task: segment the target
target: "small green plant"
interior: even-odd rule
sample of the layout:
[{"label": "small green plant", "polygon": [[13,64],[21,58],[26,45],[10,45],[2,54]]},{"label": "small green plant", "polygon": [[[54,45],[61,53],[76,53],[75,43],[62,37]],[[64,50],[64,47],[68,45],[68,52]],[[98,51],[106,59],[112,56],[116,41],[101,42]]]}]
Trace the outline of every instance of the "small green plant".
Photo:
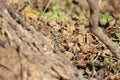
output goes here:
[{"label": "small green plant", "polygon": [[113,71],[113,67],[112,63],[106,63],[107,69],[111,71],[112,69]]},{"label": "small green plant", "polygon": [[100,25],[104,26],[105,25],[114,18],[109,14],[111,13],[107,12],[102,12],[100,16]]},{"label": "small green plant", "polygon": [[36,9],[33,13],[39,16],[41,15],[41,12],[37,10]]},{"label": "small green plant", "polygon": [[[120,39],[120,33],[115,33],[116,37],[118,37],[119,41]],[[118,44],[120,44],[120,40],[119,42],[115,42]]]},{"label": "small green plant", "polygon": [[43,13],[39,11],[40,10],[32,9],[29,5],[27,8],[28,11],[36,15],[37,15],[39,16]]},{"label": "small green plant", "polygon": [[59,15],[60,9],[59,5],[56,5],[52,7],[53,13],[55,15]]},{"label": "small green plant", "polygon": [[116,23],[120,25],[120,20],[117,20]]},{"label": "small green plant", "polygon": [[92,66],[92,70],[93,74],[92,73],[93,76],[96,75],[97,71],[96,72],[96,68],[93,64]]},{"label": "small green plant", "polygon": [[61,10],[60,12],[60,6],[58,5],[56,5],[52,7],[52,10],[53,14],[52,18],[58,20],[63,20],[63,15],[62,17],[63,14]]},{"label": "small green plant", "polygon": [[59,5],[56,5],[52,7],[53,15],[52,17],[55,19],[58,19],[59,17],[60,10],[59,7],[60,9]]},{"label": "small green plant", "polygon": [[[115,33],[115,34],[118,39],[119,40],[120,40],[120,31],[119,33]],[[114,42],[119,45],[120,43],[120,41],[118,41]]]},{"label": "small green plant", "polygon": [[66,5],[68,5],[72,3],[74,1],[72,0],[65,0]]},{"label": "small green plant", "polygon": [[109,58],[108,62],[106,62],[106,66],[109,71],[114,71],[115,70],[112,62],[113,58],[111,52]]},{"label": "small green plant", "polygon": [[120,33],[115,33],[118,38],[120,39]]},{"label": "small green plant", "polygon": [[114,69],[112,63],[106,63],[106,66],[109,71],[115,70]]}]

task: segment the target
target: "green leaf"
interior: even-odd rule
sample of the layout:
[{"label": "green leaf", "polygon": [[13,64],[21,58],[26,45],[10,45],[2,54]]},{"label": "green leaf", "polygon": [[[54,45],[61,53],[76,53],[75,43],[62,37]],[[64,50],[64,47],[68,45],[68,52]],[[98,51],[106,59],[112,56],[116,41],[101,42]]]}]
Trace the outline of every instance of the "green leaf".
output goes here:
[{"label": "green leaf", "polygon": [[34,10],[33,14],[34,12],[34,14],[39,16],[40,14],[41,16],[42,12],[35,10]]},{"label": "green leaf", "polygon": [[73,0],[66,0],[66,4],[68,4],[72,3]]},{"label": "green leaf", "polygon": [[117,20],[116,23],[119,24],[120,24],[120,20]]},{"label": "green leaf", "polygon": [[52,7],[53,12],[56,16],[57,14],[58,16],[60,9],[58,5],[56,5]]},{"label": "green leaf", "polygon": [[120,40],[120,33],[116,33],[116,35]]},{"label": "green leaf", "polygon": [[100,24],[104,26],[105,25],[114,18],[109,14],[111,13],[107,12],[102,12],[100,16]]},{"label": "green leaf", "polygon": [[106,25],[108,21],[104,18],[101,18],[100,20],[100,24],[104,26],[105,25]]},{"label": "green leaf", "polygon": [[112,16],[108,16],[107,18],[108,22],[112,20],[114,18]]},{"label": "green leaf", "polygon": [[107,18],[111,15],[110,14],[109,12],[104,12],[102,13],[101,14],[101,18]]},{"label": "green leaf", "polygon": [[105,12],[104,14],[106,17],[110,16],[110,13],[109,12]]}]

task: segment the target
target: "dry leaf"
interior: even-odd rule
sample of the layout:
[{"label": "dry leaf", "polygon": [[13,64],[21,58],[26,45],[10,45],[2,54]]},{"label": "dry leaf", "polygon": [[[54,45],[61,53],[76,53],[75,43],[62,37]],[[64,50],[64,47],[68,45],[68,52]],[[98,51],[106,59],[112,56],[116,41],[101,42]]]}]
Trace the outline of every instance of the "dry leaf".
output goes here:
[{"label": "dry leaf", "polygon": [[74,54],[68,51],[67,52],[66,50],[65,55],[70,59],[74,57]]}]

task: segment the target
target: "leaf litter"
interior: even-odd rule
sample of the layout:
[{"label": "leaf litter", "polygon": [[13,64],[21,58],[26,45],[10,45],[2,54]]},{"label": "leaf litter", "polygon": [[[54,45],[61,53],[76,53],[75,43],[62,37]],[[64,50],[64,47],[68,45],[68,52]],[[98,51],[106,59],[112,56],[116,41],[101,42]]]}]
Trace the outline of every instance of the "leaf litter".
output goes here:
[{"label": "leaf litter", "polygon": [[[23,12],[23,15],[26,21],[27,22],[35,27],[38,31],[43,33],[44,35],[50,39],[53,45],[58,47],[61,52],[77,67],[79,71],[81,71],[86,79],[91,80],[119,80],[120,78],[120,64],[118,60],[114,58],[111,53],[102,42],[101,42],[91,33],[90,32],[88,26],[89,26],[88,17],[89,17],[87,4],[83,1],[86,5],[83,6],[83,3],[81,6],[82,1],[77,0],[73,0],[75,1],[79,4],[75,4],[71,2],[68,7],[65,4],[65,2],[61,2],[63,3],[59,4],[60,8],[59,13],[62,12],[64,17],[64,19],[63,20],[55,19],[52,17],[49,16],[55,16],[51,14],[52,13],[51,9],[53,8],[52,6],[48,7],[49,11],[44,14],[50,13],[49,15],[40,16],[28,11],[26,8]],[[101,27],[103,28],[105,33],[116,43],[119,44],[120,38],[119,39],[120,32],[116,30],[120,29],[119,24],[119,18],[120,20],[119,14],[117,14],[117,12],[112,10],[108,10],[110,14],[108,14],[114,18],[107,22]],[[106,2],[110,0],[103,0],[103,3],[101,11],[103,11],[107,10],[105,6],[105,5],[108,6],[110,5]],[[83,11],[82,16],[79,12],[81,11],[82,13],[82,9]],[[52,5],[55,4],[54,2],[50,4]],[[68,11],[67,15],[64,14]],[[71,7],[71,11],[70,11],[69,7]],[[58,17],[62,17],[60,16],[58,15]],[[116,14],[118,15],[114,16]]]}]

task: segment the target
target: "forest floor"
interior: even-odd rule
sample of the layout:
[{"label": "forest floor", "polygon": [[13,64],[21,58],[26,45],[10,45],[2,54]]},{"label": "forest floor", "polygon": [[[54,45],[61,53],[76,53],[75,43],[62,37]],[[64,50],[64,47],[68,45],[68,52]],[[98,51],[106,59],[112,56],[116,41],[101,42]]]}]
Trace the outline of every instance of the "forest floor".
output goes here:
[{"label": "forest floor", "polygon": [[[80,7],[79,5],[75,3],[69,2],[71,0],[67,0],[60,3],[60,2],[56,0],[56,2],[51,2],[49,6],[47,7],[47,11],[45,12],[40,12],[40,11],[36,9],[32,9],[30,6],[26,7],[26,8],[22,13],[23,16],[26,21],[27,22],[31,25],[35,27],[37,31],[42,32],[45,36],[49,38],[54,46],[57,46],[61,52],[67,56],[70,61],[76,66],[77,66],[78,70],[82,72],[85,78],[89,80],[119,80],[120,78],[120,64],[119,62],[112,54],[102,42],[89,31],[89,7],[80,9]],[[101,28],[103,28],[103,30],[115,43],[119,45],[120,43],[120,19],[119,14],[115,14],[116,16],[115,15],[114,17],[114,13],[103,10],[101,10],[100,23]],[[84,7],[86,7],[85,3],[84,5],[83,3]]]}]

